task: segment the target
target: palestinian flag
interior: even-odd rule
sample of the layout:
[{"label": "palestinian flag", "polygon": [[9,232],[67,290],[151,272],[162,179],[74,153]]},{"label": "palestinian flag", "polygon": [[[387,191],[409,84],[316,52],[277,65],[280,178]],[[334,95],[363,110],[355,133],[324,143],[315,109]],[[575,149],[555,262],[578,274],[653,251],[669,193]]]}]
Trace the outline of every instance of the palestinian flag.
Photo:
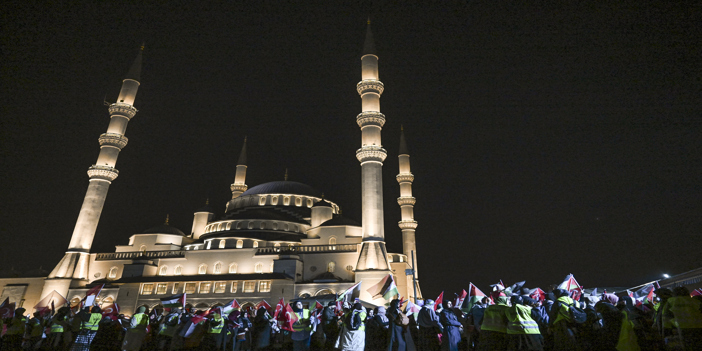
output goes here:
[{"label": "palestinian flag", "polygon": [[580,286],[574,278],[573,274],[569,274],[561,284],[556,288],[563,289],[569,292],[571,297],[575,300],[579,301],[583,291],[582,287]]},{"label": "palestinian flag", "polygon": [[367,290],[371,295],[373,299],[377,299],[381,297],[388,301],[393,296],[398,294],[398,290],[393,277],[390,273],[378,283]]},{"label": "palestinian flag", "polygon": [[405,312],[407,315],[412,314],[414,314],[415,320],[416,320],[420,311],[420,307],[412,302],[413,301],[408,301],[407,304]]},{"label": "palestinian flag", "polygon": [[[359,296],[356,293],[356,291],[360,292],[360,286],[362,282],[359,282],[354,285],[348,289],[346,290],[337,297],[337,301],[345,301],[350,303],[353,298],[353,295]],[[349,295],[351,296],[346,296]]]},{"label": "palestinian flag", "polygon": [[655,288],[653,283],[646,285],[632,294],[634,298],[637,306],[648,303],[653,304],[653,298],[655,294],[654,292]]},{"label": "palestinian flag", "polygon": [[162,298],[160,300],[164,308],[174,308],[183,307],[184,309],[186,299],[186,295],[184,292],[183,294],[179,294],[168,297]]},{"label": "palestinian flag", "polygon": [[463,305],[459,307],[464,312],[469,312],[475,304],[481,301],[487,295],[484,293],[471,282],[469,285],[466,307],[463,309]]}]

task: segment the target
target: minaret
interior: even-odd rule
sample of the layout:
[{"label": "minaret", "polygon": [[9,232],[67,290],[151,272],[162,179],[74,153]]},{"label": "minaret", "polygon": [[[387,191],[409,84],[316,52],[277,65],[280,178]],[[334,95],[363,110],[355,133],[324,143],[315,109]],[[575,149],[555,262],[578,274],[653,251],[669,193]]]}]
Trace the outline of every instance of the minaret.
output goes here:
[{"label": "minaret", "polygon": [[[412,184],[414,177],[410,170],[410,158],[405,139],[404,130],[401,129],[400,143],[398,159],[399,159],[399,173],[396,178],[400,186],[400,196],[397,200],[401,210],[401,220],[398,224],[402,231],[403,241],[403,252],[414,266],[415,270],[415,276],[418,277],[416,261],[417,254],[415,236],[415,230],[418,224],[414,219],[414,207],[416,200],[412,195]],[[414,252],[414,262],[411,262],[413,255]]]},{"label": "minaret", "polygon": [[[385,117],[380,111],[379,99],[384,89],[383,83],[379,81],[378,70],[378,63],[369,20],[367,25],[367,29],[362,58],[362,79],[357,85],[357,90],[362,100],[362,111],[357,117],[357,121],[362,133],[362,147],[356,151],[357,158],[360,162],[362,171],[362,219],[363,241],[361,250],[356,268],[356,281],[363,281],[366,287],[374,285],[390,272],[384,238],[383,194],[382,179],[382,164],[388,153],[382,148],[381,137],[381,129],[385,122]],[[361,292],[361,299],[368,302],[372,301],[370,294],[362,287]]]},{"label": "minaret", "polygon": [[245,183],[246,173],[247,168],[246,163],[246,148],[247,138],[245,137],[244,143],[237,163],[236,170],[235,180],[233,184],[231,184],[230,188],[232,192],[232,199],[235,199],[248,189]]},{"label": "minaret", "polygon": [[100,151],[97,162],[88,169],[89,184],[66,254],[49,275],[44,287],[43,297],[54,289],[65,297],[72,280],[80,280],[79,285],[86,283],[88,278],[88,269],[89,253],[110,184],[116,179],[119,173],[115,166],[120,151],[127,145],[128,139],[124,136],[128,123],[138,111],[133,105],[140,83],[140,75],[142,63],[142,54],[144,46],[142,46],[123,82],[117,102],[109,105],[110,121],[106,133],[99,136]]}]

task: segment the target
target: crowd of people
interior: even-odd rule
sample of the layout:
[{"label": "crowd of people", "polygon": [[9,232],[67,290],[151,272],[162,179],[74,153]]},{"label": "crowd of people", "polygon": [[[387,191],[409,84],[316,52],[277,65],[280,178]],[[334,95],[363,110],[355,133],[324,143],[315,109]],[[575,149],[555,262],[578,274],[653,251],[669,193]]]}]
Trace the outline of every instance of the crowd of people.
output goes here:
[{"label": "crowd of people", "polygon": [[653,299],[640,302],[628,295],[607,293],[573,298],[571,293],[563,289],[556,289],[536,299],[527,288],[514,292],[497,291],[489,296],[474,296],[465,300],[444,300],[438,303],[428,299],[419,304],[395,299],[386,307],[365,308],[361,302],[346,303],[330,302],[326,307],[319,304],[306,309],[300,301],[292,302],[290,315],[261,306],[256,309],[236,309],[226,312],[221,308],[204,311],[178,308],[150,311],[141,306],[133,316],[104,315],[98,306],[86,307],[75,314],[67,306],[50,313],[35,312],[31,317],[25,315],[26,310],[18,307],[14,317],[2,320],[2,350],[242,350],[386,350],[390,351],[491,350],[702,350],[702,296],[693,296],[684,286],[672,289],[657,289]]}]

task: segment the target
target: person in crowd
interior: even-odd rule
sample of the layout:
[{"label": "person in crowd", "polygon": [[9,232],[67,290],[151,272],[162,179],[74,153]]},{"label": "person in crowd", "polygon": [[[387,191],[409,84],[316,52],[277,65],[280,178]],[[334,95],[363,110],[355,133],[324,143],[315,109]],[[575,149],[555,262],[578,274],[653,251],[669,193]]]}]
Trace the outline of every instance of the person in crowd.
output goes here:
[{"label": "person in crowd", "polygon": [[564,289],[557,289],[553,291],[556,299],[550,313],[551,329],[553,336],[553,344],[554,350],[577,350],[577,345],[576,332],[570,327],[574,322],[569,310],[576,303],[573,299],[569,297],[569,292]]},{"label": "person in crowd", "polygon": [[484,351],[508,350],[507,325],[508,323],[506,315],[506,311],[509,307],[507,297],[503,294],[497,297],[494,305],[490,305],[485,309],[482,322],[480,326],[480,337],[478,350]]},{"label": "person in crowd", "polygon": [[619,339],[623,316],[621,312],[610,302],[618,299],[614,299],[610,297],[605,298],[604,295],[601,300],[595,304],[595,310],[601,317],[602,327],[597,332],[595,341],[592,350],[615,350]]},{"label": "person in crowd", "polygon": [[220,350],[222,347],[223,337],[226,336],[226,331],[224,331],[225,325],[225,320],[220,313],[220,309],[210,314],[206,321],[207,331],[201,344],[201,348],[205,350],[213,350],[211,351]]},{"label": "person in crowd", "polygon": [[169,350],[174,336],[178,327],[180,322],[181,312],[180,308],[172,308],[168,314],[162,319],[160,324],[158,327],[158,333],[156,339],[156,348],[161,351]]},{"label": "person in crowd", "polygon": [[80,320],[80,330],[71,348],[72,351],[80,351],[89,350],[91,344],[97,333],[102,316],[100,308],[97,306],[93,306],[92,309],[90,307],[86,307],[76,314],[74,318]]},{"label": "person in crowd", "polygon": [[685,350],[697,350],[702,349],[702,307],[699,300],[691,297],[687,288],[681,286],[673,288],[673,296],[667,300],[666,304],[663,308],[663,316],[669,319],[672,326],[678,330],[684,344]]},{"label": "person in crowd", "polygon": [[365,347],[365,326],[364,322],[366,318],[367,314],[365,309],[360,302],[356,302],[350,310],[343,316],[344,330],[340,342],[340,350],[345,351],[363,351]]},{"label": "person in crowd", "polygon": [[387,345],[388,341],[390,321],[387,316],[385,307],[380,306],[375,309],[374,317],[368,319],[366,326],[366,344],[365,349],[369,351],[376,350],[383,350]]},{"label": "person in crowd", "polygon": [[266,308],[262,306],[257,310],[256,315],[254,319],[252,333],[253,344],[252,347],[253,350],[264,350],[270,347],[271,341],[271,335],[272,331],[271,322],[271,317]]},{"label": "person in crowd", "polygon": [[443,308],[440,314],[440,320],[443,330],[441,341],[441,351],[458,351],[458,345],[461,340],[461,332],[463,327],[461,323],[459,322],[450,300],[443,301]]},{"label": "person in crowd", "polygon": [[[387,315],[390,322],[388,342],[388,351],[403,351],[407,350],[407,344],[406,337],[409,321],[407,317],[401,312],[398,299],[393,299],[387,312]],[[404,323],[405,319],[407,323]]]},{"label": "person in crowd", "polygon": [[44,341],[42,349],[51,350],[55,350],[62,351],[67,349],[70,342],[68,338],[65,338],[65,331],[69,329],[69,320],[68,315],[71,310],[67,307],[60,307],[51,320],[50,325],[50,331],[45,342]]},{"label": "person in crowd", "polygon": [[122,345],[122,351],[139,351],[146,335],[146,329],[149,322],[149,318],[147,314],[147,308],[144,306],[140,306],[135,314],[132,316],[125,335]]},{"label": "person in crowd", "polygon": [[337,339],[339,332],[339,317],[336,312],[336,305],[334,301],[328,303],[327,307],[324,308],[322,316],[322,328],[325,335],[325,344],[324,349],[329,351],[334,349],[334,345]]},{"label": "person in crowd", "polygon": [[489,297],[484,297],[477,301],[468,311],[468,317],[466,323],[466,331],[467,337],[466,344],[468,350],[474,350],[478,349],[482,321],[484,316],[484,312],[488,305],[489,301]]},{"label": "person in crowd", "polygon": [[529,305],[535,302],[527,296],[516,295],[511,297],[511,307],[505,310],[505,315],[507,319],[508,323],[506,331],[510,349],[513,350],[535,350],[539,351],[543,350],[543,341],[538,324],[531,316],[531,308]]},{"label": "person in crowd", "polygon": [[239,314],[236,320],[238,327],[236,334],[236,342],[233,346],[233,351],[245,351],[250,349],[251,341],[251,334],[252,324],[247,310],[242,310]]},{"label": "person in crowd", "polygon": [[310,347],[311,336],[310,333],[312,329],[310,318],[310,312],[308,309],[304,309],[301,301],[296,301],[292,308],[298,319],[293,325],[293,333],[290,335],[293,342],[293,347],[294,351],[308,351]]},{"label": "person in crowd", "polygon": [[41,345],[44,328],[44,323],[41,312],[34,312],[31,319],[28,320],[26,328],[24,344],[26,350],[34,350],[38,349]]},{"label": "person in crowd", "polygon": [[438,351],[440,346],[439,343],[438,334],[443,333],[443,327],[440,322],[440,320],[434,309],[435,301],[431,299],[427,299],[418,314],[417,323],[419,327],[418,334],[418,351]]}]

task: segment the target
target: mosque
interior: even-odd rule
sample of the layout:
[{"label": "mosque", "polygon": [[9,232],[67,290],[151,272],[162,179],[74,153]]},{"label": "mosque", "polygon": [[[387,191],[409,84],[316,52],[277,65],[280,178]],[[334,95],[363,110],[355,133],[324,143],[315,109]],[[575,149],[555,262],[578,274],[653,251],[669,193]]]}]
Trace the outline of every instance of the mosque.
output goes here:
[{"label": "mosque", "polygon": [[328,301],[361,281],[359,298],[370,306],[389,303],[381,296],[373,296],[367,290],[392,273],[400,295],[408,299],[422,298],[418,282],[414,211],[415,199],[412,195],[413,175],[410,170],[409,156],[403,134],[399,147],[398,200],[402,215],[398,223],[403,235],[403,253],[388,253],[385,246],[382,169],[387,153],[381,142],[381,131],[386,119],[378,105],[385,86],[378,78],[378,60],[369,21],[361,59],[361,80],[356,87],[361,99],[362,110],[355,119],[362,132],[361,146],[355,154],[361,165],[362,224],[342,216],[341,206],[312,186],[288,180],[265,183],[250,187],[246,184],[247,156],[245,140],[237,164],[235,178],[230,186],[232,197],[224,206],[224,214],[215,218],[215,210],[209,205],[195,212],[190,232],[186,233],[166,223],[131,236],[128,243],[116,246],[115,252],[101,253],[90,252],[109,187],[119,174],[115,167],[119,153],[129,142],[125,135],[128,123],[138,113],[134,104],[141,81],[140,76],[142,56],[141,50],[123,82],[117,102],[109,105],[110,122],[106,132],[99,136],[100,152],[96,163],[88,169],[89,184],[66,254],[47,277],[1,278],[2,299],[8,298],[30,310],[41,299],[59,294],[75,306],[92,286],[106,284],[97,300],[104,306],[116,301],[125,314],[131,314],[139,306],[155,307],[161,298],[182,293],[187,293],[187,304],[199,308],[208,308],[235,298],[243,305],[265,300],[274,305],[282,297],[287,301],[294,299]]}]

